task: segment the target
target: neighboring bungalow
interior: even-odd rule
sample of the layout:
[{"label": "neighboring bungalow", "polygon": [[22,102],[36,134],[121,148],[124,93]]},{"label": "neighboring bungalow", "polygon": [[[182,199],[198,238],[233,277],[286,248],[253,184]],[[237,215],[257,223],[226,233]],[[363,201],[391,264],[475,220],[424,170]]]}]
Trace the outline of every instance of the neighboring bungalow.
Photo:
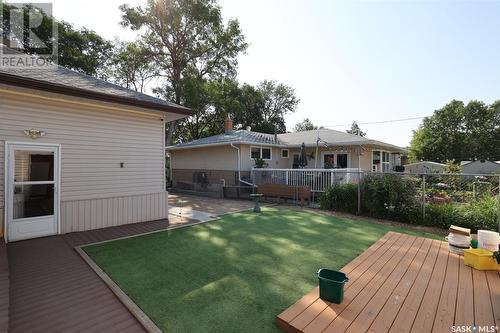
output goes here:
[{"label": "neighboring bungalow", "polygon": [[500,174],[500,164],[499,162],[484,160],[477,160],[473,161],[461,161],[460,165],[462,169],[462,173],[467,174]]},{"label": "neighboring bungalow", "polygon": [[211,184],[220,184],[222,180],[227,185],[236,185],[250,181],[250,173],[255,164],[255,158],[262,158],[267,164],[267,168],[280,169],[290,169],[299,167],[299,160],[302,143],[306,146],[307,164],[304,168],[311,169],[333,168],[340,169],[353,169],[367,171],[392,171],[395,166],[401,165],[401,154],[406,153],[405,149],[394,145],[334,130],[325,129],[273,135],[255,132],[248,130],[233,130],[233,122],[228,118],[225,125],[225,133],[167,147],[170,156],[171,174],[174,187],[190,189],[195,184],[203,183],[207,186]]},{"label": "neighboring bungalow", "polygon": [[189,109],[60,67],[50,68],[0,67],[0,193],[0,235],[3,227],[5,240],[10,241],[166,218],[168,217],[164,151],[165,146],[164,129],[166,123],[192,114]]},{"label": "neighboring bungalow", "polygon": [[409,173],[444,173],[446,169],[446,165],[441,163],[429,161],[420,161],[422,162],[417,162],[404,165],[404,172]]}]

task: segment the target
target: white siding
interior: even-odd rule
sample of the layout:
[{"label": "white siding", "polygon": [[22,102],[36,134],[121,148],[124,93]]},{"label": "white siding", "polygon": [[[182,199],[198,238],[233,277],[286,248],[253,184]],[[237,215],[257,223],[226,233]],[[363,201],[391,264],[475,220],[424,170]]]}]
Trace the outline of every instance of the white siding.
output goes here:
[{"label": "white siding", "polygon": [[[17,141],[61,144],[61,206],[62,228],[64,232],[80,230],[82,225],[92,228],[162,218],[166,217],[166,202],[164,180],[163,123],[160,115],[109,109],[76,104],[69,101],[48,101],[43,99],[22,97],[0,92],[0,212],[4,205],[4,141]],[[72,214],[74,205],[90,207],[88,211],[95,215],[90,224],[81,223],[83,217]],[[24,136],[23,129],[35,128],[47,132],[44,137],[34,140]],[[94,208],[103,210],[107,207],[122,207],[118,216],[98,215]],[[161,200],[165,204],[164,208],[154,206],[155,212],[148,211],[150,195],[157,206]],[[133,206],[115,206],[120,203],[111,204],[110,197]],[[124,209],[135,209],[135,212],[124,213]],[[120,162],[124,162],[124,168],[120,168]],[[106,199],[101,201],[95,199]]]},{"label": "white siding", "polygon": [[137,222],[151,221],[165,218],[168,214],[167,201],[167,192],[149,194],[127,196],[99,199],[94,199],[67,201],[61,203],[61,209],[62,231],[64,233],[87,230]]}]

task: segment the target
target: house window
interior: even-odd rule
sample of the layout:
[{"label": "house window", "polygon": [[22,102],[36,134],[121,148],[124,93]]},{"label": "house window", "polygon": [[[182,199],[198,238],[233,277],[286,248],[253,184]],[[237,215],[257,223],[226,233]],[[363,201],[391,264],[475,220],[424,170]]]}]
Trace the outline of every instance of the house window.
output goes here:
[{"label": "house window", "polygon": [[349,167],[349,155],[350,154],[346,153],[326,152],[322,154],[323,158],[323,165],[322,165],[324,169],[345,169]]},{"label": "house window", "polygon": [[269,148],[261,148],[261,153],[262,159],[267,160],[271,160],[271,149]]},{"label": "house window", "polygon": [[337,154],[337,163],[336,167],[342,169],[344,169],[348,167],[348,155],[343,153],[341,154]]},{"label": "house window", "polygon": [[251,159],[262,158],[260,159],[266,160],[270,160],[272,159],[272,155],[271,148],[253,147],[251,147]]},{"label": "house window", "polygon": [[382,152],[382,172],[386,172],[390,171],[390,153],[388,152]]},{"label": "house window", "polygon": [[332,154],[324,154],[324,160],[323,165],[324,169],[331,169],[335,168],[335,156],[332,152]]},{"label": "house window", "polygon": [[287,149],[282,149],[281,152],[281,157],[284,158],[289,158],[289,150]]},{"label": "house window", "polygon": [[293,163],[292,168],[296,169],[299,168],[300,160],[300,155],[298,154],[293,154]]},{"label": "house window", "polygon": [[251,159],[261,158],[261,148],[255,147],[251,147]]}]

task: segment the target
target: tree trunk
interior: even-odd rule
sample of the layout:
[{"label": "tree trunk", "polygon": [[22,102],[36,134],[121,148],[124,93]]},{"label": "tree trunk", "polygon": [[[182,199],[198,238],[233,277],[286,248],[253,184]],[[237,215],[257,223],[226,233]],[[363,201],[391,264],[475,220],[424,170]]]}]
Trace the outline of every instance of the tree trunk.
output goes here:
[{"label": "tree trunk", "polygon": [[166,135],[166,145],[169,146],[173,144],[173,136],[175,132],[177,125],[177,121],[175,120],[167,124]]}]

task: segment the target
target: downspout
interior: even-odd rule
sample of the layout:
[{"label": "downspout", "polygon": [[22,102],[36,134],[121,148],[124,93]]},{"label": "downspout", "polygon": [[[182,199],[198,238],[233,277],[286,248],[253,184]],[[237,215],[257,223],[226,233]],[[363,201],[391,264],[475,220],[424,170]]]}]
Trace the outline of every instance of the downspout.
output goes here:
[{"label": "downspout", "polygon": [[238,186],[240,182],[241,183],[254,187],[254,184],[247,182],[241,179],[241,163],[240,152],[240,148],[236,147],[232,142],[230,145],[230,146],[235,149],[237,150],[238,164],[238,182],[239,180]]},{"label": "downspout", "polygon": [[230,145],[230,146],[235,149],[237,150],[237,154],[238,162],[237,161],[238,169],[238,179],[240,183],[241,181],[241,163],[240,152],[240,148],[236,147],[232,142]]}]

